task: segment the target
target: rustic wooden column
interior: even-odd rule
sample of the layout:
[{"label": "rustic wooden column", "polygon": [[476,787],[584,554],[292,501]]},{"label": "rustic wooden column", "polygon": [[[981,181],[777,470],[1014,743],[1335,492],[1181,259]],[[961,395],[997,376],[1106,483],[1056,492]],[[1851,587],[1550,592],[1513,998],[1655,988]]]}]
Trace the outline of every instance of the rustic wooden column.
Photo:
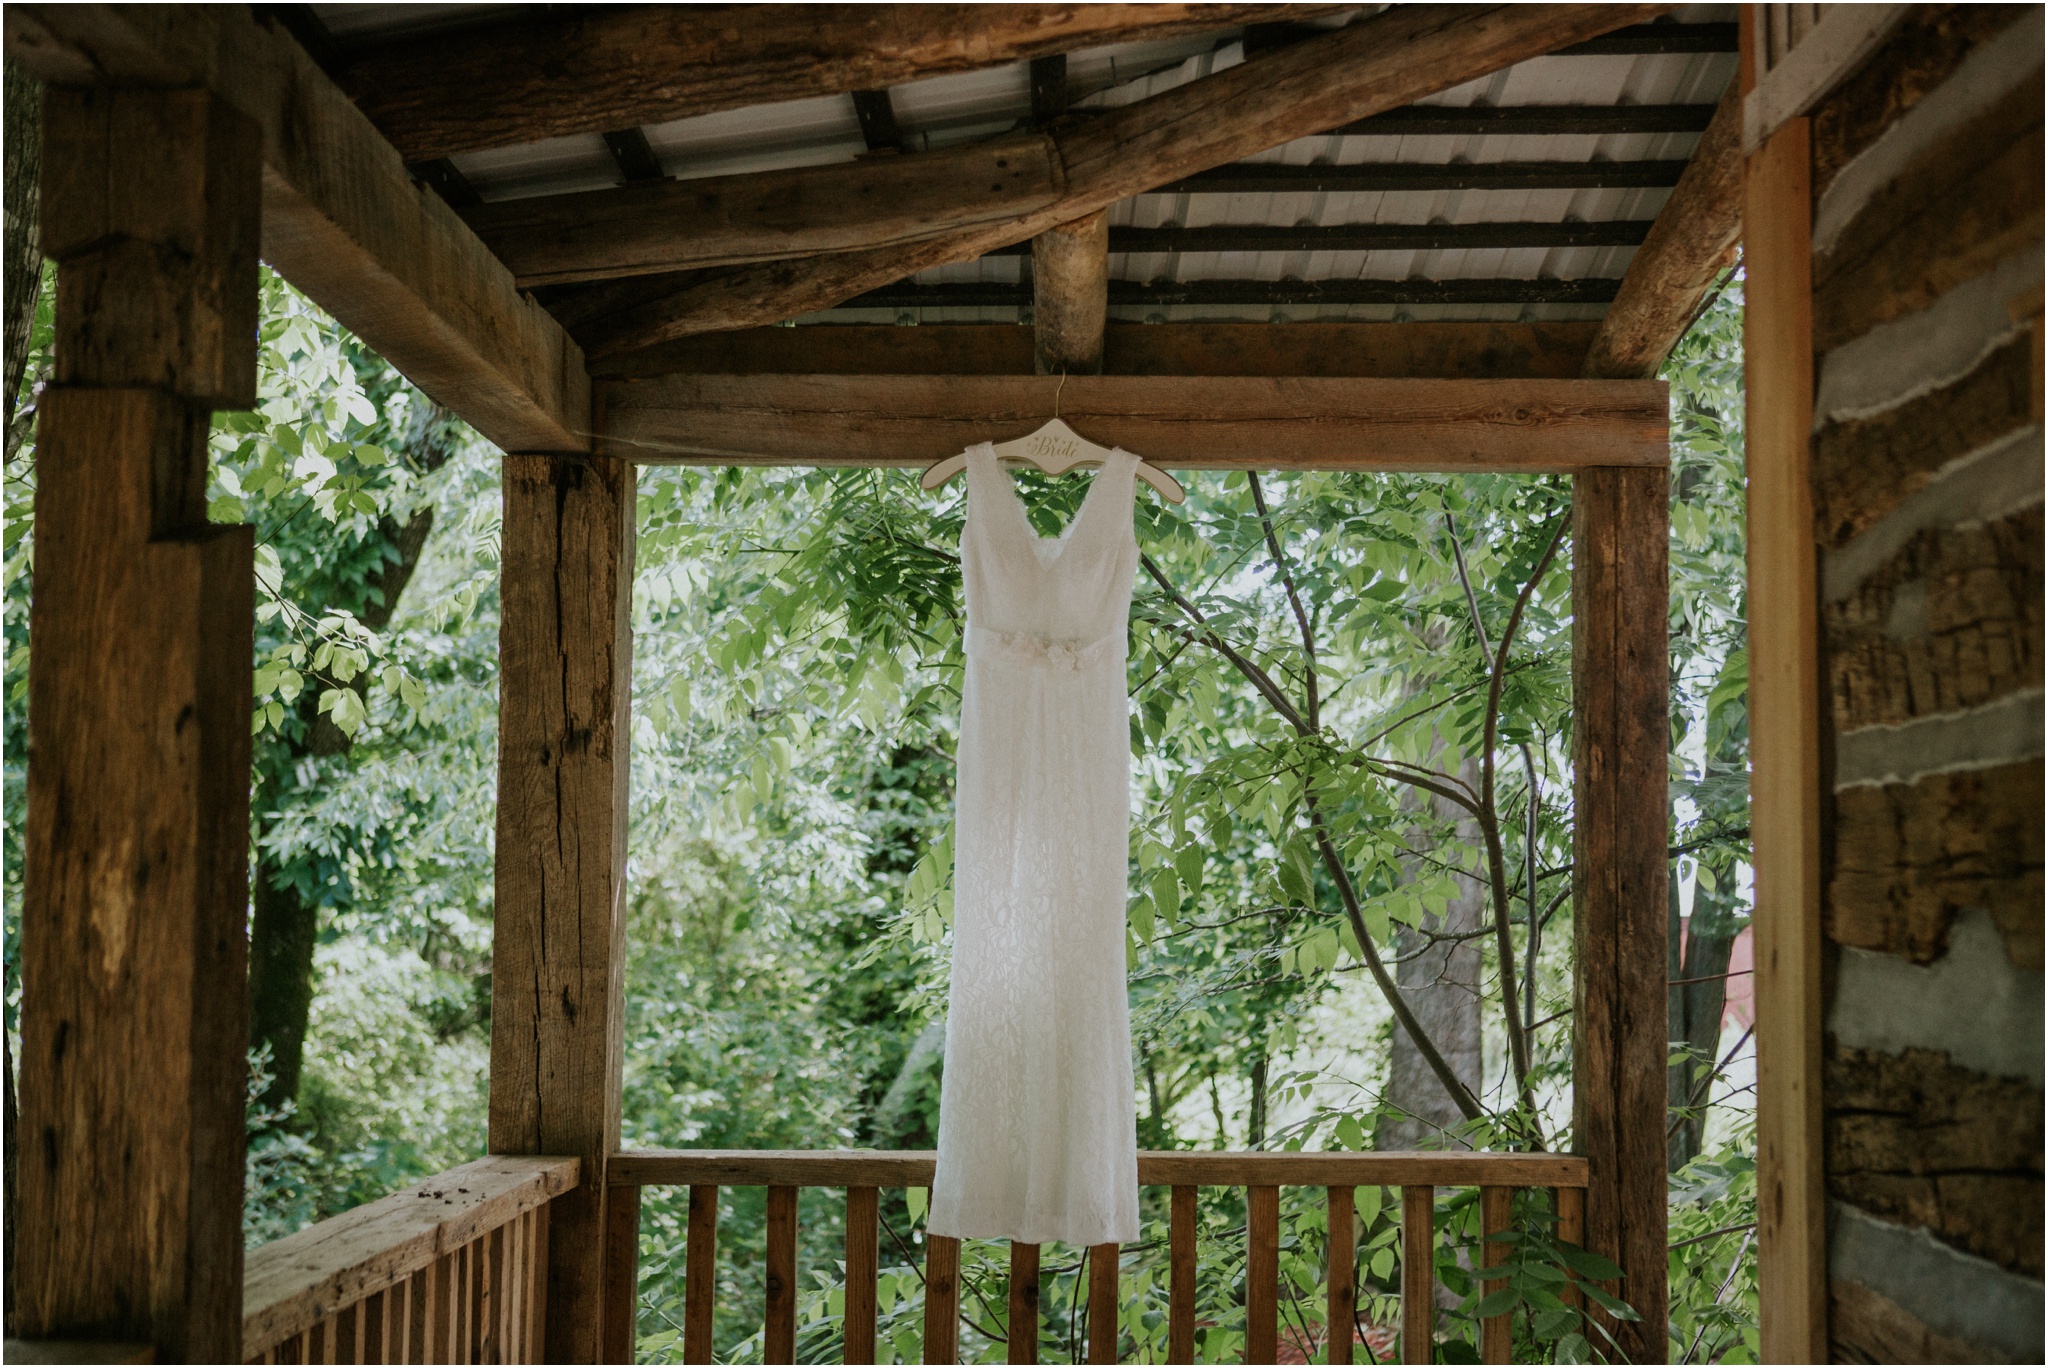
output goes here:
[{"label": "rustic wooden column", "polygon": [[1574,1142],[1591,1163],[1584,1244],[1614,1259],[1626,1273],[1618,1292],[1643,1318],[1613,1328],[1631,1362],[1663,1362],[1666,1355],[1666,945],[1668,685],[1668,470],[1661,468],[1596,468],[1580,471],[1574,481],[1573,648],[1575,774],[1574,917],[1577,964],[1574,1000]]},{"label": "rustic wooden column", "polygon": [[251,529],[208,525],[205,499],[209,410],[254,403],[260,173],[258,129],[202,91],[51,90],[44,109],[42,248],[58,265],[54,383],[39,404],[22,961],[21,1154],[15,1335],[149,1344],[160,1361],[240,1361],[248,810],[254,577]]},{"label": "rustic wooden column", "polygon": [[1100,211],[1042,233],[1033,240],[1034,360],[1037,373],[1091,375],[1102,372],[1107,312],[1108,232],[1107,211]]},{"label": "rustic wooden column", "polygon": [[504,461],[498,813],[489,1139],[492,1152],[576,1155],[583,1161],[581,1186],[556,1200],[551,1210],[546,1355],[553,1362],[601,1362],[605,1164],[619,1143],[622,1030],[623,889],[629,760],[630,606],[634,556],[635,468],[626,461],[577,455],[508,455]]}]

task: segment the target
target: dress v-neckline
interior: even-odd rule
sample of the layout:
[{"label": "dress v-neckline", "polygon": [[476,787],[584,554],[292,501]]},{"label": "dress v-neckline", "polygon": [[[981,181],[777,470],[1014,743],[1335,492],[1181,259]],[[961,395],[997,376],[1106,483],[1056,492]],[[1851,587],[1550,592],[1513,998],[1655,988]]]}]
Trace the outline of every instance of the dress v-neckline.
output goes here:
[{"label": "dress v-neckline", "polygon": [[[1101,477],[1110,469],[1106,462],[1095,471],[1081,505],[1059,534],[1049,537],[1039,534],[1030,521],[1029,510],[1013,475],[1004,470],[990,449],[986,457],[1007,490],[1007,501],[1014,509],[1017,523],[1030,544],[1036,559],[1043,568],[1049,569],[1062,559],[1069,544],[1088,516],[1103,482]],[[1117,448],[1112,454],[1122,456],[1129,454]]]}]

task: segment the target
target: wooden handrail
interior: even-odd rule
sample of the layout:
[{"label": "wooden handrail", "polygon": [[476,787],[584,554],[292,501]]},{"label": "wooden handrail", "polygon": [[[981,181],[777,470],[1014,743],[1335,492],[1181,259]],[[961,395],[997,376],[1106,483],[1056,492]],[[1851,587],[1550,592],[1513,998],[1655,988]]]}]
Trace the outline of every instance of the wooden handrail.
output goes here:
[{"label": "wooden handrail", "polygon": [[[1581,1240],[1589,1162],[1575,1155],[1471,1152],[1150,1152],[1138,1154],[1139,1183],[1170,1188],[1168,1362],[1192,1363],[1196,1322],[1196,1191],[1204,1185],[1247,1189],[1246,1362],[1273,1363],[1277,1349],[1280,1186],[1319,1186],[1327,1189],[1331,1270],[1354,1265],[1354,1189],[1368,1185],[1400,1188],[1402,1198],[1402,1348],[1406,1362],[1428,1362],[1434,1357],[1435,1201],[1438,1187],[1479,1187],[1483,1238],[1507,1232],[1515,1188],[1552,1188],[1559,1238]],[[606,1179],[612,1191],[631,1192],[650,1185],[690,1187],[683,1362],[710,1363],[718,1188],[767,1187],[769,1194],[764,1362],[792,1361],[796,1334],[797,1192],[805,1186],[848,1189],[845,1337],[849,1364],[872,1355],[876,1331],[874,1217],[877,1188],[930,1187],[937,1164],[932,1151],[801,1151],[639,1150],[611,1156]],[[959,1240],[926,1236],[925,1362],[954,1363],[958,1351]],[[1010,1363],[1035,1363],[1040,1249],[1013,1241],[1009,1251]],[[1117,1305],[1118,1246],[1093,1246],[1088,1253],[1090,1363],[1115,1362],[1118,1317],[1096,1320],[1093,1307]],[[1511,1346],[1509,1314],[1482,1321],[1482,1362],[1507,1362]],[[1353,1323],[1357,1290],[1351,1279],[1332,1275],[1329,1288],[1329,1325]],[[616,1297],[637,1297],[634,1271],[607,1268],[606,1284]],[[1330,1338],[1328,1362],[1350,1363],[1352,1344],[1349,1334]],[[633,1305],[611,1307],[607,1316],[630,1326]]]},{"label": "wooden handrail", "polygon": [[[1509,1152],[1259,1152],[1140,1151],[1137,1177],[1144,1186],[1365,1186],[1427,1186],[1586,1187],[1588,1162],[1577,1155]],[[609,1186],[672,1186],[681,1185],[837,1187],[928,1187],[933,1181],[936,1158],[934,1151],[852,1151],[638,1150],[613,1154],[607,1165]]]},{"label": "wooden handrail", "polygon": [[372,1339],[379,1357],[339,1361],[434,1362],[434,1352],[467,1354],[471,1339],[488,1344],[495,1362],[531,1361],[539,1352],[540,1294],[545,1289],[545,1204],[577,1183],[581,1162],[573,1157],[489,1156],[249,1251],[245,1259],[243,1353],[248,1361],[326,1361]]}]

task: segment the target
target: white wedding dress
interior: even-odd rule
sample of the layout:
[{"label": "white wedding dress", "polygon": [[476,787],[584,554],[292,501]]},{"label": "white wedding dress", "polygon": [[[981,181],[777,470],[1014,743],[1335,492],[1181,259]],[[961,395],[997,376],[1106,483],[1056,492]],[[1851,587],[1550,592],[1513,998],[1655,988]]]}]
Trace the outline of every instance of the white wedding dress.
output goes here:
[{"label": "white wedding dress", "polygon": [[1095,475],[1082,507],[1059,539],[1036,536],[1016,489],[987,443],[967,452],[968,512],[960,549],[969,628],[957,774],[953,959],[930,1231],[939,1235],[1087,1245],[1138,1239],[1135,1106],[1126,979],[1125,918],[1129,829],[1127,618],[1138,557],[1132,515],[1136,456],[1116,450]]}]

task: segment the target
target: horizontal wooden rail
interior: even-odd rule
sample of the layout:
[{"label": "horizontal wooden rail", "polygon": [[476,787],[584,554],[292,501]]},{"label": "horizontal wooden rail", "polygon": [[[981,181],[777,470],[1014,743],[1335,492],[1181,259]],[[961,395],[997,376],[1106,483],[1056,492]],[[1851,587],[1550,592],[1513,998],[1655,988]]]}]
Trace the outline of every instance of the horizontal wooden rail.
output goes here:
[{"label": "horizontal wooden rail", "polygon": [[578,1158],[492,1155],[252,1250],[245,1261],[243,1353],[251,1363],[427,1363],[538,1362],[543,1348],[548,1202],[578,1182]]},{"label": "horizontal wooden rail", "polygon": [[[1355,1264],[1354,1196],[1357,1186],[1396,1186],[1402,1193],[1402,1345],[1406,1362],[1430,1362],[1435,1354],[1434,1272],[1436,1188],[1479,1187],[1484,1237],[1507,1232],[1515,1188],[1552,1188],[1559,1238],[1576,1243],[1582,1239],[1588,1161],[1573,1155],[1506,1153],[1140,1152],[1139,1184],[1170,1187],[1168,1363],[1193,1362],[1196,1324],[1196,1191],[1201,1186],[1243,1187],[1247,1195],[1246,1363],[1277,1361],[1281,1186],[1323,1187],[1328,1191],[1329,1326],[1355,1326],[1356,1285],[1338,1272]],[[767,1187],[769,1194],[764,1362],[791,1363],[796,1341],[797,1193],[802,1187],[843,1187],[848,1193],[844,1336],[846,1363],[870,1361],[876,1340],[876,1202],[878,1188],[930,1187],[937,1164],[932,1151],[794,1151],[640,1150],[611,1156],[606,1182],[615,1191],[676,1184],[690,1187],[683,1362],[711,1363],[718,1188]],[[942,1236],[926,1236],[925,1363],[953,1363],[958,1355],[960,1241]],[[1008,1362],[1036,1363],[1041,1247],[1012,1241],[1009,1253]],[[1117,1362],[1118,1248],[1110,1243],[1087,1251],[1088,1362]],[[1511,1318],[1505,1314],[1482,1321],[1481,1356],[1486,1363],[1509,1362]],[[1331,1336],[1327,1362],[1351,1362],[1352,1336]],[[637,1297],[631,1276],[607,1276],[612,1297]],[[607,1309],[607,1317],[629,1325],[635,1308],[627,1303]]]}]

